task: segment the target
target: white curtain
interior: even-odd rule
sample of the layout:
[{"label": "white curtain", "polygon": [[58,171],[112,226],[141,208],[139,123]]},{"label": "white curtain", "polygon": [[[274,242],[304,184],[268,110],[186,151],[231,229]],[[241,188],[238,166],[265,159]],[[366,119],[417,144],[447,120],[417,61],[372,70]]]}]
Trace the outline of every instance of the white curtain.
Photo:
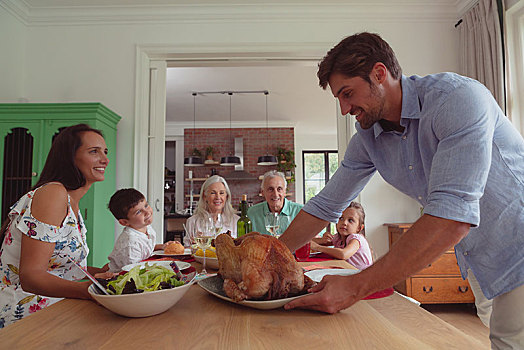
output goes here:
[{"label": "white curtain", "polygon": [[461,74],[468,76],[477,80],[484,84],[492,93],[502,110],[505,111],[504,94],[504,82],[502,42],[501,31],[496,0],[480,0],[474,7],[464,14],[462,22],[459,27],[460,33],[460,52],[461,60],[460,64]]}]

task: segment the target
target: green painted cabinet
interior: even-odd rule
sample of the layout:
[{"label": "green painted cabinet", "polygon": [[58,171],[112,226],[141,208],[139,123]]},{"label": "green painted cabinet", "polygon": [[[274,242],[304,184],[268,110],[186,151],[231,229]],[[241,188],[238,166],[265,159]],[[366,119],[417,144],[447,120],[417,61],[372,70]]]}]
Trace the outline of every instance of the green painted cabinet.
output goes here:
[{"label": "green painted cabinet", "polygon": [[1,186],[0,197],[2,222],[6,217],[10,206],[24,194],[36,183],[45,163],[53,138],[62,128],[80,123],[84,123],[102,131],[108,148],[109,165],[105,173],[105,181],[94,184],[80,202],[80,209],[88,231],[87,238],[90,251],[88,262],[89,266],[101,266],[107,262],[107,257],[113,248],[115,221],[107,206],[110,198],[116,188],[115,164],[117,125],[121,117],[116,114],[100,103],[62,103],[54,104],[30,103],[28,104],[0,104],[0,180]]}]

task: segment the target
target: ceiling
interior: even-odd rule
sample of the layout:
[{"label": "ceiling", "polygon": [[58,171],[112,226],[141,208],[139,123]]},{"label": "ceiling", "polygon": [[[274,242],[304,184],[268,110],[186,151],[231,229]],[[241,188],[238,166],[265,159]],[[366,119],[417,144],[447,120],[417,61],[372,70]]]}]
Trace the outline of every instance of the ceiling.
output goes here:
[{"label": "ceiling", "polygon": [[[197,91],[227,91],[268,90],[268,114],[269,126],[296,126],[310,129],[312,133],[328,135],[336,133],[336,102],[330,92],[321,89],[316,78],[317,62],[309,61],[288,61],[279,63],[249,62],[220,64],[201,62],[192,62],[190,66],[175,66],[171,62],[167,75],[167,122],[192,123],[195,116],[197,126],[208,125],[223,126],[229,124],[229,96],[225,94],[198,95],[195,101],[191,93]],[[271,4],[284,5],[306,4],[322,6],[326,5],[341,6],[359,6],[363,11],[397,9],[411,9],[415,11],[440,11],[445,14],[461,12],[475,0],[327,0],[321,3],[315,0],[138,0],[7,0],[7,3],[17,3],[23,5],[26,23],[37,22],[48,15],[54,21],[58,19],[52,13],[62,14],[64,20],[84,20],[84,13],[94,16],[101,13],[125,12],[128,8],[142,12],[153,8],[156,14],[172,10],[178,6],[191,6],[196,7],[204,5],[216,6],[257,5],[262,6]],[[258,126],[265,125],[266,110],[265,97],[262,93],[246,94],[233,94],[231,101],[231,119],[233,124]],[[196,110],[192,108],[196,102]]]},{"label": "ceiling", "polygon": [[[269,4],[273,3],[286,4],[292,4],[307,3],[311,4],[318,3],[318,0],[274,0],[272,1],[262,0],[172,0],[23,0],[27,5],[34,8],[57,7],[71,7],[114,6],[137,6],[172,5],[205,4]],[[391,4],[397,3],[401,5],[412,4],[440,4],[452,6],[458,6],[463,0],[370,0],[328,0],[324,3],[335,4],[339,4],[352,3],[356,4],[385,3]]]},{"label": "ceiling", "polygon": [[[220,93],[200,94],[193,98],[192,92],[214,92],[233,91],[231,98],[231,119],[233,124],[264,124],[266,116],[266,97],[263,92],[249,93],[238,93],[234,91],[268,91],[267,100],[268,104],[267,113],[270,126],[280,126],[312,123],[318,125],[318,120],[326,116],[333,120],[318,128],[317,133],[325,127],[332,130],[335,125],[336,102],[330,92],[322,90],[318,85],[316,74],[316,62],[307,63],[301,62],[288,62],[282,65],[262,66],[205,67],[190,67],[168,68],[167,81],[167,121],[192,122],[194,116],[198,125],[209,123],[229,123],[230,109],[230,98],[228,94]],[[194,115],[193,101],[196,107]]]}]

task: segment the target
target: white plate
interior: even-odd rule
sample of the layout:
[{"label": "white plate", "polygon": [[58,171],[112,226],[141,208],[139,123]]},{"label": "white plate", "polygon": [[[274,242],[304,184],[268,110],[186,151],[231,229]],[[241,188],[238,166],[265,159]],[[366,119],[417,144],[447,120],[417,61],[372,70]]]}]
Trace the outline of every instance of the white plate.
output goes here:
[{"label": "white plate", "polygon": [[282,307],[290,301],[295,299],[306,295],[306,294],[298,296],[287,298],[265,301],[255,301],[247,300],[236,302],[230,298],[226,295],[223,289],[223,282],[222,278],[216,275],[212,276],[204,279],[197,282],[199,286],[205,290],[209,293],[223,300],[249,307],[257,309],[264,310],[276,309]]},{"label": "white plate", "polygon": [[[219,267],[217,258],[206,257],[206,268],[218,269]],[[198,262],[202,264],[203,264],[204,257],[202,256],[193,255],[194,259]]]},{"label": "white plate", "polygon": [[[141,262],[127,265],[122,268],[123,271],[129,271],[134,267],[139,265],[143,267],[146,263],[150,265],[160,265],[167,268],[171,268],[170,263],[173,261],[144,261],[146,262]],[[191,266],[189,263],[180,261],[176,261],[176,264],[179,269],[179,270],[183,270]]]},{"label": "white plate", "polygon": [[305,273],[306,276],[310,277],[313,281],[318,282],[320,282],[324,276],[329,275],[335,275],[346,276],[356,274],[360,272],[360,270],[354,269],[317,269],[319,270],[314,270],[306,272]]},{"label": "white plate", "polygon": [[191,249],[189,248],[185,248],[183,254],[173,254],[165,253],[164,250],[158,250],[153,252],[153,255],[164,256],[190,256],[191,254]]}]

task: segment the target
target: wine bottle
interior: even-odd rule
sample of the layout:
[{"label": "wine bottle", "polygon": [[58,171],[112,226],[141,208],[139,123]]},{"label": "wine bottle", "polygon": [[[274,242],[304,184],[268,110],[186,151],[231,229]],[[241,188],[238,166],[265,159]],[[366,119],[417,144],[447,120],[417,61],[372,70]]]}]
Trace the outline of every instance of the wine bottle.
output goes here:
[{"label": "wine bottle", "polygon": [[243,194],[245,195],[242,195],[242,200],[240,203],[240,207],[241,215],[238,221],[237,222],[237,237],[240,237],[252,231],[252,223],[247,214],[248,205],[247,204],[247,195]]}]

